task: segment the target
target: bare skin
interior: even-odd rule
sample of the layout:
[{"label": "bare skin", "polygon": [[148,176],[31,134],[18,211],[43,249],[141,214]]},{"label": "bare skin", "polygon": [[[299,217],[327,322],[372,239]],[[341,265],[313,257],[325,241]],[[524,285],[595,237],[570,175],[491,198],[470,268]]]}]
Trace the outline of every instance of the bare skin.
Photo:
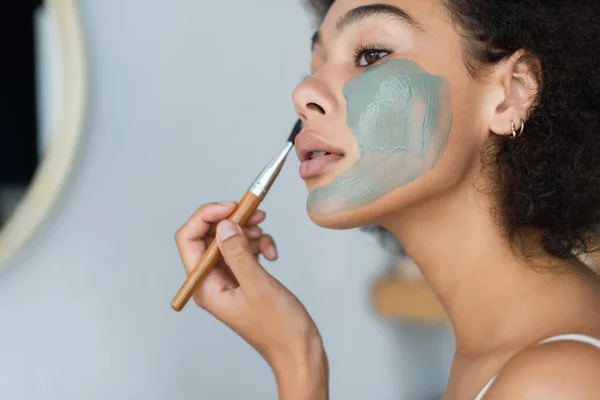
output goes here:
[{"label": "bare skin", "polygon": [[[449,315],[456,334],[456,354],[444,400],[472,400],[492,377],[498,375],[484,400],[555,399],[592,399],[600,390],[600,350],[589,345],[572,341],[535,345],[539,341],[558,334],[579,333],[600,339],[600,281],[576,260],[557,260],[535,245],[536,231],[530,234],[534,256],[525,260],[518,247],[506,240],[493,212],[496,200],[478,189],[478,183],[492,178],[482,175],[480,147],[491,134],[510,135],[510,121],[526,120],[540,86],[533,67],[537,61],[522,51],[495,66],[483,80],[475,80],[467,71],[462,57],[464,43],[438,0],[398,0],[377,2],[401,8],[417,22],[418,27],[388,15],[368,15],[348,25],[340,32],[337,24],[350,10],[376,3],[368,0],[339,0],[334,3],[319,30],[312,58],[312,75],[294,91],[294,104],[305,125],[302,135],[313,136],[344,151],[344,158],[321,174],[306,180],[309,192],[334,180],[357,159],[357,144],[346,123],[346,102],[342,90],[347,79],[360,75],[366,66],[384,59],[408,59],[421,65],[428,73],[443,76],[450,85],[453,126],[446,151],[435,170],[357,210],[330,215],[309,215],[314,222],[326,228],[351,228],[374,222],[391,231],[418,265]],[[219,243],[227,264],[220,265],[199,290],[194,300],[249,341],[271,365],[278,380],[280,399],[327,399],[327,362],[317,328],[298,300],[262,268],[255,257],[259,252],[266,256],[273,239],[252,228]],[[177,240],[185,267],[189,271],[205,249],[204,240],[214,225],[234,209],[205,204],[178,233]],[[377,46],[386,45],[386,50],[354,57],[355,48],[362,44]],[[252,219],[253,226],[263,221],[261,212]]]},{"label": "bare skin", "polygon": [[274,372],[278,385],[281,400],[326,399],[328,388],[328,374],[327,361],[320,335],[314,323],[304,307],[297,298],[260,265],[257,258],[260,254],[272,262],[278,258],[274,241],[269,235],[265,235],[258,225],[267,217],[260,209],[252,215],[244,229],[228,221],[222,221],[232,213],[236,206],[235,202],[205,204],[200,207],[176,234],[176,240],[186,272],[190,273],[216,234],[223,258],[200,285],[193,297],[195,303],[209,312],[232,329],[257,350],[269,364]]}]

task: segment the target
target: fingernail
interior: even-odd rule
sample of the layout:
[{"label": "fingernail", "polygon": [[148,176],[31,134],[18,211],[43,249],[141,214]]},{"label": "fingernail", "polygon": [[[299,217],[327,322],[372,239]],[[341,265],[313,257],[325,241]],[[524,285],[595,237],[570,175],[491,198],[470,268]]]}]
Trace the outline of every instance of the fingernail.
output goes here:
[{"label": "fingernail", "polygon": [[267,256],[272,259],[276,259],[278,258],[278,254],[276,248],[273,246],[271,246],[266,249]]},{"label": "fingernail", "polygon": [[217,203],[220,205],[225,206],[229,206],[233,204],[235,204],[235,202],[233,201],[222,201]]},{"label": "fingernail", "polygon": [[217,235],[220,240],[223,241],[237,234],[238,232],[237,226],[235,224],[228,220],[222,220],[217,226]]}]

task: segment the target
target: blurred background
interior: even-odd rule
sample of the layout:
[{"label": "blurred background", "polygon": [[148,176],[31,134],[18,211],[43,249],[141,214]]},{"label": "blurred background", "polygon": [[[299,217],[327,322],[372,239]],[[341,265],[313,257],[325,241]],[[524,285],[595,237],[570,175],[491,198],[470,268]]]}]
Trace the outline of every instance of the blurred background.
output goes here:
[{"label": "blurred background", "polygon": [[[145,399],[277,399],[277,389],[271,371],[257,353],[227,328],[191,303],[179,314],[170,309],[170,301],[185,278],[174,241],[175,230],[205,201],[239,199],[261,168],[280,150],[296,119],[290,93],[309,70],[310,41],[315,25],[299,0],[231,1],[54,0],[45,2],[11,1],[2,13],[2,83],[0,179],[0,261],[0,399],[96,400]],[[380,243],[374,235],[359,230],[331,231],[314,226],[305,214],[306,189],[298,174],[298,161],[293,153],[261,208],[268,211],[264,229],[277,239],[281,260],[264,266],[302,300],[322,332],[330,361],[331,399],[439,399],[446,383],[454,348],[449,324],[410,263],[395,254],[394,243]],[[76,58],[78,37],[82,41],[83,61]]]}]

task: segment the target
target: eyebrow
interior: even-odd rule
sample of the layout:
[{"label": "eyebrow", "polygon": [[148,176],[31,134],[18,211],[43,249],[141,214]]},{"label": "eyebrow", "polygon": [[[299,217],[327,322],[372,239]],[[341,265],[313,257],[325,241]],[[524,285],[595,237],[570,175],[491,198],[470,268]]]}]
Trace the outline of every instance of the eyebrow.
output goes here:
[{"label": "eyebrow", "polygon": [[[403,9],[387,4],[370,4],[352,9],[339,19],[336,25],[338,32],[342,32],[350,26],[369,18],[385,16],[398,20],[411,26],[421,31],[425,31],[419,22]],[[319,31],[316,31],[313,36],[311,42],[311,50],[316,44],[320,44],[320,35]]]}]

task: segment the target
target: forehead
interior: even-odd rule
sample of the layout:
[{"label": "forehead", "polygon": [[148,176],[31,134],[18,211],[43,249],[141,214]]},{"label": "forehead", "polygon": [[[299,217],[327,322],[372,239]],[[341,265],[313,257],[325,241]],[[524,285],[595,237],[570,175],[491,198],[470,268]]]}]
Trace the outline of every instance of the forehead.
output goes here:
[{"label": "forehead", "polygon": [[[311,59],[311,67],[314,71],[330,60],[336,60],[337,55],[344,57],[347,51],[355,50],[359,42],[375,46],[380,44],[380,40],[385,44],[390,43],[391,50],[396,50],[391,57],[410,60],[420,65],[430,74],[443,76],[454,85],[466,85],[471,82],[471,78],[464,64],[464,40],[445,5],[446,0],[335,0],[320,27],[317,37],[320,43],[314,49]],[[359,20],[357,25],[340,32],[339,21],[354,10],[363,7],[372,8],[376,5],[391,6],[402,11],[418,24],[419,28],[413,29],[401,18],[382,16],[369,17],[368,21]],[[394,49],[396,36],[400,44]],[[403,23],[408,29],[401,27]],[[405,41],[410,44],[405,47]]]},{"label": "forehead", "polygon": [[[366,6],[391,6],[388,8],[396,8],[405,13],[419,25],[424,28],[429,26],[433,27],[445,17],[442,0],[335,0],[328,12],[319,30],[321,39],[333,38],[339,27],[339,23],[345,15],[355,9]],[[390,16],[383,13],[376,16],[372,14],[370,17],[382,17]]]}]

